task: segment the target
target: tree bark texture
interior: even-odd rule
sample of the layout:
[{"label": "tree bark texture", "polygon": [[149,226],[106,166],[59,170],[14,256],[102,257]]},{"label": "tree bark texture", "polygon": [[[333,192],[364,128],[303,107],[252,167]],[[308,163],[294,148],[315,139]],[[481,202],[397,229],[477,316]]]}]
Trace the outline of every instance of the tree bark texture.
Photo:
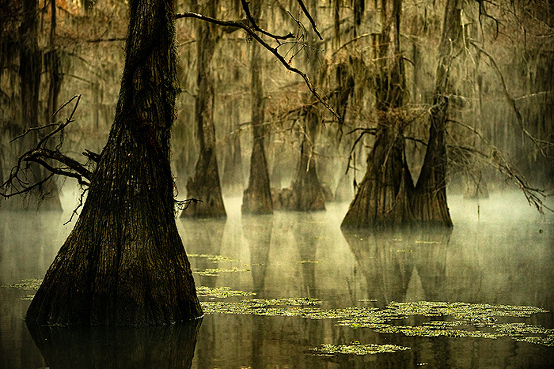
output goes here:
[{"label": "tree bark texture", "polygon": [[[203,218],[208,217],[227,217],[223,201],[216,152],[216,144],[215,127],[213,118],[214,102],[214,80],[212,64],[217,35],[215,26],[206,22],[199,22],[196,29],[197,45],[197,84],[198,88],[195,105],[195,118],[197,125],[197,133],[200,146],[200,151],[194,174],[187,182],[187,197],[197,199],[202,201],[192,203],[186,210],[182,212],[181,217]],[[214,16],[218,1],[212,1],[208,3],[207,15]]]},{"label": "tree bark texture", "polygon": [[411,212],[409,206],[409,197],[413,189],[413,184],[404,153],[404,140],[401,127],[393,126],[388,121],[385,126],[380,127],[373,147],[368,156],[366,173],[361,183],[358,191],[342,223],[342,227],[363,228],[377,228],[383,226],[403,225],[411,223]]},{"label": "tree bark texture", "polygon": [[43,324],[124,325],[160,325],[193,319],[202,315],[189,262],[176,226],[174,215],[173,182],[170,166],[170,131],[174,118],[174,104],[177,91],[175,81],[174,14],[173,1],[151,0],[131,0],[130,5],[130,20],[126,51],[126,60],[114,123],[89,189],[88,197],[75,227],[66,240],[48,271],[27,312],[27,321]]},{"label": "tree bark texture", "polygon": [[403,135],[404,123],[398,111],[403,104],[403,98],[405,83],[403,60],[400,50],[399,31],[400,22],[401,0],[382,0],[382,32],[373,36],[373,49],[378,59],[377,66],[378,74],[374,77],[377,117],[377,132],[373,147],[368,156],[366,173],[357,193],[342,223],[342,227],[363,228],[409,224],[412,219],[409,200],[414,188],[409,168],[406,161],[404,139]]},{"label": "tree bark texture", "polygon": [[265,136],[266,130],[264,127],[264,101],[262,79],[262,70],[260,54],[260,46],[256,43],[252,44],[251,66],[252,119],[253,144],[251,157],[250,174],[248,187],[243,194],[242,212],[256,214],[269,214],[273,213],[273,206],[270,187],[268,165],[265,152]]},{"label": "tree bark texture", "polygon": [[461,4],[459,0],[448,0],[446,4],[442,38],[439,47],[439,60],[436,73],[434,96],[430,119],[429,140],[424,161],[412,200],[412,206],[415,220],[423,224],[453,226],[447,203],[446,186],[447,151],[446,144],[446,124],[448,120],[448,107],[449,103],[448,96],[452,89],[450,83],[450,71],[454,59],[460,51],[462,31],[461,20]]}]

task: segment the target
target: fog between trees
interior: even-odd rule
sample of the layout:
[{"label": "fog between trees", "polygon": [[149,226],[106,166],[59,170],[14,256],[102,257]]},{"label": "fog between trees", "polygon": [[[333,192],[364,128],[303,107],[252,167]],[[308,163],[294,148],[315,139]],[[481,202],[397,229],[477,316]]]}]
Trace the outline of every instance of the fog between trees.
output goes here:
[{"label": "fog between trees", "polygon": [[[259,27],[277,35],[294,34],[277,48],[286,61],[307,74],[321,96],[343,120],[339,120],[312,95],[299,75],[287,71],[271,53],[259,46],[244,31],[187,18],[176,20],[177,78],[179,85],[172,136],[171,157],[177,199],[194,198],[203,200],[182,213],[191,216],[224,216],[225,210],[217,189],[225,196],[244,196],[244,212],[267,213],[277,209],[322,210],[326,201],[352,201],[367,173],[387,178],[367,193],[369,201],[361,213],[369,219],[354,226],[430,220],[412,208],[413,195],[425,160],[437,90],[437,74],[441,56],[450,58],[447,68],[448,82],[439,94],[448,99],[444,133],[445,152],[437,162],[446,162],[444,179],[434,183],[434,190],[458,191],[474,198],[514,184],[525,189],[551,188],[554,175],[552,156],[552,89],[554,8],[546,1],[500,1],[487,3],[474,1],[304,1],[321,35],[321,40],[296,1],[252,2],[249,8]],[[0,160],[2,179],[6,181],[17,157],[41,134],[37,132],[13,143],[9,141],[31,127],[49,124],[56,109],[76,94],[83,95],[72,121],[64,130],[62,152],[84,163],[83,148],[100,153],[114,118],[125,54],[124,49],[128,18],[127,4],[123,1],[4,1],[0,40],[2,47],[0,66],[2,153]],[[176,12],[193,11],[222,20],[248,21],[240,2],[218,1],[176,1]],[[34,207],[43,194],[54,200],[40,202],[42,208],[57,208],[56,188],[42,186],[43,193],[21,205],[16,197],[2,202],[2,208]],[[49,172],[36,166],[28,180],[43,179]],[[384,149],[382,158],[368,168],[368,156],[375,158],[380,144]],[[68,106],[53,118],[58,123],[70,115]],[[203,119],[213,122],[213,134],[201,129]],[[449,3],[458,13],[445,23]],[[401,208],[405,216],[381,217]],[[378,172],[381,164],[392,166],[384,172]],[[445,214],[434,220],[448,224]],[[56,179],[57,188],[63,191],[62,180]],[[199,210],[208,205],[216,207],[206,212]],[[396,204],[400,190],[405,200]],[[274,48],[277,42],[265,36]],[[456,28],[447,35],[449,25]]]}]

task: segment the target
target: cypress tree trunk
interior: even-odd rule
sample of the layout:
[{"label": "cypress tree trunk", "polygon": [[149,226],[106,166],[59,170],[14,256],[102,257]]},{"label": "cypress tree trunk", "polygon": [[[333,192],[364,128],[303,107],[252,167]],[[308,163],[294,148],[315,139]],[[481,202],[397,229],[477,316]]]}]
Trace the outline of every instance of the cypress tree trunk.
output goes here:
[{"label": "cypress tree trunk", "polygon": [[49,44],[50,49],[45,55],[45,65],[48,73],[49,79],[48,99],[46,113],[46,118],[45,122],[48,124],[54,121],[53,115],[56,111],[58,107],[58,98],[63,78],[63,75],[60,70],[61,68],[61,62],[59,53],[56,46],[55,36],[56,36],[57,11],[56,0],[51,0],[50,4],[51,18],[51,24]]},{"label": "cypress tree trunk", "polygon": [[[325,210],[325,197],[317,173],[317,161],[315,155],[315,146],[319,131],[319,126],[321,121],[321,117],[317,110],[312,106],[308,106],[305,110],[305,114],[303,118],[303,128],[300,151],[300,156],[297,168],[296,176],[292,184],[292,197],[289,204],[286,205],[289,210],[308,211],[316,211]],[[316,75],[319,66],[316,57],[312,57],[308,61],[309,74]],[[310,0],[310,11],[313,19],[317,24],[318,12],[318,0]],[[310,94],[305,101],[306,105],[311,105]],[[317,85],[317,80],[313,82]]]},{"label": "cypress tree trunk", "polygon": [[170,131],[174,118],[174,106],[176,93],[175,78],[174,17],[173,1],[159,0],[131,0],[129,32],[126,48],[126,60],[114,123],[89,189],[88,197],[75,227],[65,242],[47,273],[27,312],[27,321],[41,324],[130,325],[144,325],[167,324],[192,319],[202,315],[189,263],[176,226],[174,215],[173,182],[170,167]]},{"label": "cypress tree trunk", "polygon": [[[20,85],[20,123],[15,132],[11,132],[13,137],[20,135],[30,128],[39,126],[39,93],[42,65],[42,53],[38,45],[38,37],[37,0],[24,0],[22,10],[23,16],[19,31],[20,35],[19,71]],[[23,198],[15,197],[6,202],[7,207],[16,210],[62,210],[57,187],[53,181],[47,181],[39,187],[37,191],[30,192],[28,196]],[[38,143],[38,133],[34,131],[13,143],[15,158]],[[34,183],[42,181],[47,175],[45,170],[38,164],[30,162],[28,180]]]},{"label": "cypress tree trunk", "polygon": [[454,59],[459,50],[461,41],[461,5],[459,0],[448,0],[446,6],[442,38],[439,47],[439,62],[437,67],[433,105],[431,111],[429,135],[429,140],[423,166],[417,183],[412,201],[412,206],[415,220],[419,223],[452,226],[452,222],[447,204],[446,189],[446,176],[447,154],[445,137],[446,133],[446,125],[448,118],[448,95],[451,91],[449,73]]},{"label": "cypress tree trunk", "polygon": [[400,127],[385,123],[386,125],[379,127],[376,139],[373,148],[368,156],[366,173],[361,183],[358,191],[342,223],[342,227],[363,228],[409,224],[411,220],[411,214],[409,206],[409,198],[413,189],[413,184],[409,170],[407,166],[404,154],[404,141]]},{"label": "cypress tree trunk", "polygon": [[[186,210],[182,212],[181,217],[227,217],[223,201],[216,154],[216,146],[215,128],[213,119],[214,97],[214,80],[212,62],[216,41],[216,27],[206,22],[199,22],[196,30],[197,48],[197,84],[198,88],[195,109],[195,118],[197,125],[197,133],[200,144],[200,151],[194,174],[187,182],[187,197],[202,200],[191,204]],[[208,3],[207,16],[214,16],[218,1],[212,1]]]},{"label": "cypress tree trunk", "polygon": [[228,113],[229,120],[228,125],[227,136],[223,144],[226,148],[224,162],[222,186],[223,186],[223,192],[229,193],[232,196],[238,196],[242,195],[244,188],[240,134],[240,114],[237,100],[233,99],[229,99],[225,104],[225,108]]},{"label": "cypress tree trunk", "polygon": [[385,25],[381,33],[374,36],[373,45],[378,61],[379,72],[375,81],[376,90],[377,130],[375,141],[368,157],[366,173],[357,193],[342,223],[342,227],[363,228],[408,224],[412,221],[409,199],[413,190],[413,184],[410,172],[406,162],[403,132],[404,128],[404,123],[397,111],[403,104],[403,94],[405,83],[403,60],[400,50],[399,32],[401,9],[401,0],[382,0],[382,24]]},{"label": "cypress tree trunk", "polygon": [[260,46],[256,43],[252,44],[251,67],[252,114],[253,147],[251,157],[249,184],[243,195],[242,213],[269,214],[273,213],[273,205],[271,196],[268,166],[265,151],[264,142],[265,138],[264,119],[264,102],[263,89],[261,75],[262,70],[260,54]]},{"label": "cypress tree trunk", "polygon": [[303,211],[314,211],[325,210],[325,197],[321,186],[319,182],[317,171],[317,164],[314,152],[314,147],[318,132],[319,125],[321,120],[318,111],[313,107],[309,107],[306,112],[304,130],[305,130],[301,144],[301,150],[296,177],[292,185],[292,204],[290,204],[289,209]]}]

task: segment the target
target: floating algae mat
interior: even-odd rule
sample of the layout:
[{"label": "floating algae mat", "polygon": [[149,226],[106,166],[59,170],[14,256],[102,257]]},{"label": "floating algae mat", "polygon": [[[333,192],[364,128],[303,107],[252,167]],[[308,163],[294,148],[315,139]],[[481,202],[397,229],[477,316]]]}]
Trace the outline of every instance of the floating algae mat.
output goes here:
[{"label": "floating algae mat", "polygon": [[17,283],[11,285],[3,286],[1,287],[7,288],[11,288],[21,290],[38,290],[42,282],[42,279],[24,279]]},{"label": "floating algae mat", "polygon": [[360,355],[358,356],[386,353],[395,353],[395,352],[408,350],[411,348],[407,347],[388,344],[381,345],[379,344],[361,344],[358,342],[353,342],[350,344],[336,345],[328,344],[324,344],[319,347],[310,350],[317,356],[332,356],[340,354],[345,355]]},{"label": "floating algae mat", "polygon": [[191,253],[186,255],[190,258],[204,258],[211,261],[215,262],[224,261],[239,261],[222,255],[206,254],[195,254]]},{"label": "floating algae mat", "polygon": [[229,287],[213,287],[215,288],[204,286],[198,286],[197,289],[197,294],[200,298],[200,296],[205,296],[215,298],[219,298],[223,299],[224,298],[242,296],[252,296],[256,294],[252,292],[236,291],[231,290]]},{"label": "floating algae mat", "polygon": [[[210,268],[199,270],[192,271],[195,274],[204,276],[215,277],[220,276],[221,273],[249,272],[251,269],[245,268],[231,267],[233,268]],[[234,259],[222,255],[208,254],[188,254],[188,258],[203,258],[207,260],[215,263],[222,262],[238,262],[239,260]],[[248,264],[244,266],[249,266]]]},{"label": "floating algae mat", "polygon": [[[322,301],[314,299],[298,298],[296,299],[250,299],[237,302],[202,302],[202,306],[206,314],[245,314],[267,316],[292,316],[310,319],[337,319],[337,325],[355,328],[369,328],[379,333],[402,334],[406,336],[476,338],[495,339],[504,337],[545,346],[554,346],[554,330],[519,322],[513,323],[499,323],[497,318],[527,318],[534,314],[547,313],[547,311],[536,307],[522,306],[437,302],[415,302],[399,303],[393,302],[383,309],[367,307],[350,307],[338,309],[325,309],[320,307]],[[429,317],[430,321],[416,326],[397,324],[402,320],[415,316]]]},{"label": "floating algae mat", "polygon": [[205,276],[219,276],[221,272],[222,273],[228,273],[245,272],[249,272],[250,270],[251,269],[232,267],[234,268],[210,268],[199,271],[195,271],[192,273]]},{"label": "floating algae mat", "polygon": [[[207,301],[201,302],[205,314],[224,314],[301,317],[308,319],[335,319],[337,325],[353,328],[369,328],[379,333],[402,334],[406,336],[474,338],[495,339],[504,337],[539,345],[554,347],[554,330],[521,322],[507,322],[507,318],[528,318],[535,314],[549,312],[540,308],[528,306],[501,305],[418,301],[402,303],[393,302],[383,309],[371,307],[350,307],[334,309],[326,309],[321,307],[323,301],[311,298],[255,299],[250,298],[235,302],[219,301]],[[384,348],[371,347],[372,345],[352,344],[354,345],[324,345],[313,351],[322,354],[331,354],[387,352]],[[224,299],[231,297],[242,297],[256,295],[251,292],[235,291],[227,287],[211,287],[199,286],[196,291],[200,297]],[[25,279],[17,283],[1,287],[24,291],[37,290],[43,280],[37,279]],[[401,321],[414,316],[427,317],[429,321],[415,326],[401,324]],[[33,295],[24,295],[21,299],[31,299]]]}]

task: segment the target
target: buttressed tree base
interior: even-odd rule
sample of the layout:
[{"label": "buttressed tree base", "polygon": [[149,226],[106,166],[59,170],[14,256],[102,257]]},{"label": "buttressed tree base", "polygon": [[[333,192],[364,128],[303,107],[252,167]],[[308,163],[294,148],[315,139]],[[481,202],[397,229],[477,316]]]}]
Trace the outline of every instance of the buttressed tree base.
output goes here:
[{"label": "buttressed tree base", "polygon": [[202,315],[189,262],[176,227],[174,212],[173,183],[170,167],[170,131],[174,118],[174,104],[177,91],[175,83],[174,1],[150,0],[131,0],[130,5],[130,21],[126,49],[126,60],[115,118],[109,137],[91,181],[85,205],[75,227],[65,242],[47,273],[27,312],[26,321],[42,324],[123,325],[160,325],[195,319]]}]

